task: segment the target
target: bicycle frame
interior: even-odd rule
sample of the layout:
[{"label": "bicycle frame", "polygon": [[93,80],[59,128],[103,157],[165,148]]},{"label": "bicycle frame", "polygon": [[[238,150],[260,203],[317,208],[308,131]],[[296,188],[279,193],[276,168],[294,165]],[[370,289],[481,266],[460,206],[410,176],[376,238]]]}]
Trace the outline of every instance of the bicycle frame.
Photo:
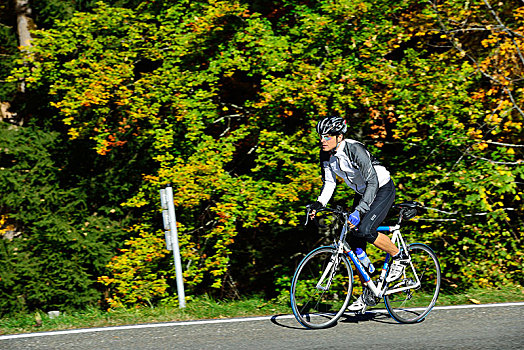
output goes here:
[{"label": "bicycle frame", "polygon": [[[419,287],[421,284],[419,277],[410,261],[410,266],[416,278],[416,283],[407,286],[389,289],[386,281],[386,277],[389,269],[390,254],[386,253],[386,257],[382,269],[381,273],[376,284],[372,279],[356,255],[345,241],[348,230],[347,215],[344,215],[344,225],[338,240],[334,244],[336,250],[318,282],[316,285],[317,289],[325,291],[330,287],[332,278],[335,273],[339,263],[341,254],[344,253],[349,257],[357,269],[359,274],[363,277],[364,281],[376,297],[381,298],[386,295]],[[392,241],[399,249],[407,250],[407,246],[400,232],[400,224],[393,226],[381,226],[376,230],[380,232],[393,232]],[[327,283],[325,281],[327,277]]]},{"label": "bicycle frame", "polygon": [[[420,279],[411,261],[410,260],[409,266],[412,270],[416,278],[416,282],[407,286],[388,289],[386,278],[389,268],[390,255],[387,253],[377,285],[371,280],[368,282],[368,286],[377,297],[382,298],[383,296],[411,289],[418,288],[421,284]],[[394,226],[381,226],[376,230],[380,232],[392,232],[393,234],[391,241],[400,249],[404,249],[404,251],[408,251],[408,248],[400,232],[400,225],[398,224]]]}]

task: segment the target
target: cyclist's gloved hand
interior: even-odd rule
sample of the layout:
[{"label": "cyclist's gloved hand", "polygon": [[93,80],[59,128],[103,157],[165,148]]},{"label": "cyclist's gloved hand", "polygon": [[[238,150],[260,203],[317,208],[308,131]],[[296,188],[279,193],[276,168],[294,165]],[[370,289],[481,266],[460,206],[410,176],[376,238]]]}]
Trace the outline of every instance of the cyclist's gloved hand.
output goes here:
[{"label": "cyclist's gloved hand", "polygon": [[315,201],[314,203],[309,204],[309,208],[312,210],[317,211],[322,208],[323,208],[322,202],[321,204],[319,201]]},{"label": "cyclist's gloved hand", "polygon": [[350,220],[348,220],[351,225],[356,226],[360,223],[360,214],[358,210],[355,210],[351,215],[350,213],[349,219]]},{"label": "cyclist's gloved hand", "polygon": [[309,209],[309,215],[310,219],[314,220],[317,211],[323,207],[322,203],[321,203],[318,201],[315,202],[308,205]]}]

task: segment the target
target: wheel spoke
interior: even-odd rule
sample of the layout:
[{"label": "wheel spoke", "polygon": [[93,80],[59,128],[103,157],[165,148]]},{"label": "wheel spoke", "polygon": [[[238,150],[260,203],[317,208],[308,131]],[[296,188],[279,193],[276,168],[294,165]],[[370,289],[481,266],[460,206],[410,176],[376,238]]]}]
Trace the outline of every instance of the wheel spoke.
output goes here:
[{"label": "wheel spoke", "polygon": [[417,275],[420,282],[420,286],[386,295],[384,298],[385,305],[392,317],[399,322],[404,323],[413,323],[418,322],[425,318],[436,303],[440,289],[441,277],[440,265],[436,256],[430,248],[422,244],[413,244],[409,246],[409,251],[412,261],[413,268],[415,269],[416,275],[411,267],[406,267],[405,275],[402,280],[394,282],[389,286],[389,290],[393,290],[400,287],[408,287],[416,283]]},{"label": "wheel spoke", "polygon": [[[299,265],[293,278],[291,290],[291,305],[296,318],[304,326],[310,328],[325,328],[335,323],[342,314],[347,306],[352,292],[353,281],[352,270],[348,260],[345,256],[334,257],[333,254],[337,253],[333,247],[322,247],[315,250],[306,256]],[[322,282],[322,288],[318,288],[318,282]],[[335,265],[329,262],[334,261]]]}]

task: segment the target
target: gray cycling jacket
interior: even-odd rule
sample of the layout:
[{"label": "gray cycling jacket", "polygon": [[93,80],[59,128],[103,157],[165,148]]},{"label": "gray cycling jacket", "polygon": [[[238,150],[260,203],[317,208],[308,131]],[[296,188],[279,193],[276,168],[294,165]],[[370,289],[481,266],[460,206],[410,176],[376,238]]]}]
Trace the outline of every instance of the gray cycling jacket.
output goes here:
[{"label": "gray cycling jacket", "polygon": [[362,198],[356,208],[361,214],[366,213],[369,209],[375,198],[378,189],[390,181],[390,173],[383,165],[370,154],[362,143],[351,139],[344,139],[339,145],[335,152],[330,152],[320,151],[320,163],[322,171],[323,186],[320,195],[317,200],[325,206],[331,198],[334,192],[336,185],[336,175],[342,178],[346,184],[362,196]]}]

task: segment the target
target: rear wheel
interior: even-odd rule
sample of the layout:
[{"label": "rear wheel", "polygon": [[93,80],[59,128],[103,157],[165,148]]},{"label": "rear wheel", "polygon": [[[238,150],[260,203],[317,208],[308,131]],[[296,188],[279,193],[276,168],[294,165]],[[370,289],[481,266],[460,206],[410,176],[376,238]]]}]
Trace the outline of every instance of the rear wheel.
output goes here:
[{"label": "rear wheel", "polygon": [[353,287],[353,273],[349,260],[345,254],[338,255],[335,247],[320,247],[308,254],[299,265],[293,277],[291,288],[291,306],[296,319],[304,326],[310,328],[325,328],[335,324],[345,310],[350,300]]},{"label": "rear wheel", "polygon": [[426,245],[416,243],[408,246],[409,253],[411,257],[411,264],[406,266],[404,274],[401,279],[390,283],[384,297],[385,306],[392,318],[401,323],[415,323],[424,319],[434,306],[437,300],[439,293],[441,281],[441,272],[438,260],[434,252]]}]

